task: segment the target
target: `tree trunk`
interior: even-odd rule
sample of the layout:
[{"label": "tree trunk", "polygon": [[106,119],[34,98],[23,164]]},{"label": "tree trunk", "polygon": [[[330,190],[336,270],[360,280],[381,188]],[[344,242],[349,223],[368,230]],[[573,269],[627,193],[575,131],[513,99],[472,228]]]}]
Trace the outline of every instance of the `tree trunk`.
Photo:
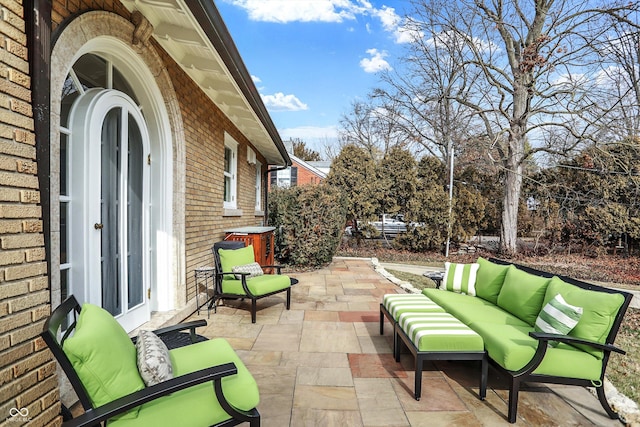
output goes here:
[{"label": "tree trunk", "polygon": [[522,186],[523,164],[526,137],[525,132],[528,120],[527,113],[527,106],[529,101],[526,87],[522,82],[526,76],[516,73],[517,78],[514,87],[514,100],[513,117],[510,123],[507,156],[504,162],[505,168],[505,181],[503,201],[500,250],[502,254],[510,256],[517,254],[518,209]]},{"label": "tree trunk", "polygon": [[506,172],[503,202],[500,250],[502,254],[511,256],[517,253],[517,236],[518,214],[519,202],[522,184],[522,166],[514,156],[510,156],[507,163],[512,163]]}]

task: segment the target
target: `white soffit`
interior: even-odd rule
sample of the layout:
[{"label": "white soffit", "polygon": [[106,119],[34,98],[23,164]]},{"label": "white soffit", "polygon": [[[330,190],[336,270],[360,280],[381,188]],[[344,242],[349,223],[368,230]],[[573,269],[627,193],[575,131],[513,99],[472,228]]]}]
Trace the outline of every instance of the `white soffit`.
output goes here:
[{"label": "white soffit", "polygon": [[121,0],[124,6],[131,12],[138,9],[153,26],[153,37],[182,68],[190,77],[222,111],[266,159],[269,165],[286,165],[285,161],[275,142],[245,96],[213,45],[183,0]]}]

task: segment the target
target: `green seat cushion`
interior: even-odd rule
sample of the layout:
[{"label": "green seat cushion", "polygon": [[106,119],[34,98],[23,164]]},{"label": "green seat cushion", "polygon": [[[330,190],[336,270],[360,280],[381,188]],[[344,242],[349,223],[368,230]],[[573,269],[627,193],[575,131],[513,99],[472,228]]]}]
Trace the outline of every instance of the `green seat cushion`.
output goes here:
[{"label": "green seat cushion", "polygon": [[422,294],[387,294],[383,296],[383,305],[392,317],[397,321],[399,316],[403,313],[408,312],[444,312],[444,309],[438,305],[429,298]]},{"label": "green seat cushion", "polygon": [[477,261],[479,268],[476,277],[476,284],[475,288],[477,296],[486,300],[494,304],[497,304],[497,300],[505,278],[509,265],[502,265],[491,262],[481,257],[479,257]]},{"label": "green seat cushion", "polygon": [[[233,267],[245,265],[253,263],[255,261],[253,247],[254,246],[250,245],[243,248],[235,249],[218,249],[218,253],[220,260],[220,264],[223,272],[228,273],[232,272]],[[223,275],[223,280],[235,280],[235,275]]]},{"label": "green seat cushion", "polygon": [[[492,323],[475,322],[471,327],[483,337],[485,348],[490,358],[504,368],[511,371],[517,371],[524,367],[531,359],[535,353],[538,341],[528,335],[534,329],[528,326],[500,325]],[[561,343],[555,348],[549,347],[542,362],[534,372],[536,374],[549,375],[590,380],[599,380],[602,367],[601,360],[586,352],[580,350],[575,347]]]},{"label": "green seat cushion", "polygon": [[[74,334],[64,341],[63,349],[73,366],[95,407],[101,406],[114,400],[145,388],[145,384],[139,374],[136,362],[136,349],[129,336],[113,316],[105,310],[95,305],[84,303],[78,319]],[[128,411],[125,417],[135,417],[137,410]]]},{"label": "green seat cushion", "polygon": [[[624,302],[624,298],[622,294],[601,292],[581,288],[565,282],[557,277],[553,277],[550,281],[544,300],[545,305],[559,293],[567,303],[575,306],[582,307],[583,312],[576,326],[569,332],[569,336],[605,343],[618,312]],[[602,358],[602,351],[583,345],[575,345],[598,358]]]},{"label": "green seat cushion", "polygon": [[[230,418],[219,404],[216,398],[212,383],[206,383],[177,392],[141,406],[137,420],[122,420],[110,421],[108,425],[112,427],[147,426],[152,427],[165,426],[179,426],[184,427],[213,425]],[[231,405],[241,410],[251,410],[259,404],[259,393],[257,384],[244,364],[226,340],[219,338],[178,348],[170,351],[175,377],[199,370],[229,362],[233,362],[236,366],[238,374],[223,378],[222,383],[224,393]]]},{"label": "green seat cushion", "polygon": [[533,326],[543,306],[543,302],[550,279],[534,275],[518,269],[514,265],[510,265],[506,274],[504,282],[497,299],[497,305],[507,311]]},{"label": "green seat cushion", "polygon": [[[289,277],[284,275],[267,274],[260,276],[254,277],[246,280],[247,286],[252,295],[259,296],[285,289],[290,287],[291,281]],[[222,284],[222,291],[225,293],[240,295],[245,295],[241,280],[232,279],[230,280],[224,280]]]},{"label": "green seat cushion", "polygon": [[484,350],[483,340],[478,334],[451,315],[447,313],[412,313],[408,312],[402,314],[399,319],[398,323],[419,351],[447,351],[451,352],[482,351]]}]

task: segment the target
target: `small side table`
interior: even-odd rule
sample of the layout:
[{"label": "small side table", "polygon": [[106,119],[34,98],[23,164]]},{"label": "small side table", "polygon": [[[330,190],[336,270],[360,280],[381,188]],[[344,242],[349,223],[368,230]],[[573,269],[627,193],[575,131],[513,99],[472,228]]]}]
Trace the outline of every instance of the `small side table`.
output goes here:
[{"label": "small side table", "polygon": [[[197,313],[200,314],[200,308],[214,299],[215,291],[215,267],[200,267],[195,269],[195,287],[196,295]],[[205,296],[204,298],[204,302],[201,304],[199,299],[202,287]],[[209,319],[211,304],[209,304],[207,308],[207,314]]]},{"label": "small side table", "polygon": [[432,271],[428,271],[422,274],[436,283],[436,289],[439,289],[444,278],[444,272]]}]

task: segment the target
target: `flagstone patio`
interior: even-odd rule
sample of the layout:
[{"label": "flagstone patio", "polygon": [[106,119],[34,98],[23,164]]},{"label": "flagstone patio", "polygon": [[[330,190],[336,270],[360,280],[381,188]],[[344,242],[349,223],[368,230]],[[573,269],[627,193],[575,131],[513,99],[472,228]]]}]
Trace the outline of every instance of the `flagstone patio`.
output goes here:
[{"label": "flagstone patio", "polygon": [[[261,395],[260,410],[263,426],[480,426],[510,425],[506,420],[508,389],[506,383],[490,368],[486,401],[478,400],[478,364],[474,362],[438,362],[425,366],[421,401],[413,399],[414,361],[409,353],[403,355],[400,364],[393,360],[391,326],[386,322],[384,336],[379,335],[379,304],[382,295],[402,290],[374,270],[371,260],[339,258],[327,267],[316,271],[292,274],[300,282],[293,288],[291,310],[285,310],[283,294],[258,301],[257,323],[252,324],[247,302],[228,301],[207,319],[206,309],[188,320],[205,319],[209,325],[197,332],[210,338],[223,336],[231,343],[257,380]],[[551,386],[529,383],[520,393],[517,426],[620,426],[621,422],[607,418],[596,398],[583,388],[572,386]]]}]

